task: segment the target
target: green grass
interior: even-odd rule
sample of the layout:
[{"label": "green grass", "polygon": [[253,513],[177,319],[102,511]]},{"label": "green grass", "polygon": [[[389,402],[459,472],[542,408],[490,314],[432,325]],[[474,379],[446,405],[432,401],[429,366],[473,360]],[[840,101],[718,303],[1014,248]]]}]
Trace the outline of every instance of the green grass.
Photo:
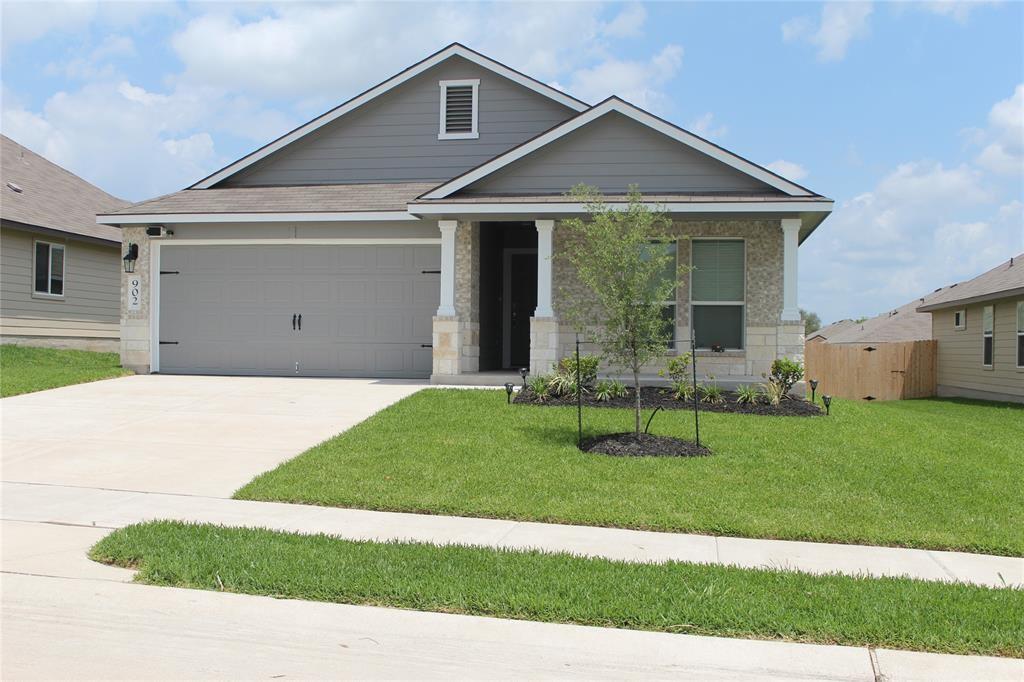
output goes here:
[{"label": "green grass", "polygon": [[[873,403],[835,401],[830,418],[771,417],[701,413],[701,435],[716,454],[705,458],[616,458],[577,451],[575,409],[508,405],[503,391],[424,390],[250,482],[234,495],[238,498],[425,513],[503,518],[738,536],[949,549],[1024,557],[1024,447],[1024,409],[1007,405],[938,400]],[[631,427],[631,411],[593,407],[583,412],[587,433],[624,431]],[[650,432],[693,438],[692,412],[659,413]]]},{"label": "green grass", "polygon": [[660,565],[635,564],[557,554],[404,543],[353,542],[326,537],[172,522],[152,522],[120,529],[102,540],[90,552],[94,560],[139,569],[136,580],[145,583],[330,602],[378,605],[430,611],[669,632],[873,646],[969,654],[1024,657],[1024,591],[886,578],[880,579],[672,563]]},{"label": "green grass", "polygon": [[120,367],[118,354],[71,350],[62,350],[3,344],[0,348],[0,398],[76,384],[123,376],[132,373]]}]

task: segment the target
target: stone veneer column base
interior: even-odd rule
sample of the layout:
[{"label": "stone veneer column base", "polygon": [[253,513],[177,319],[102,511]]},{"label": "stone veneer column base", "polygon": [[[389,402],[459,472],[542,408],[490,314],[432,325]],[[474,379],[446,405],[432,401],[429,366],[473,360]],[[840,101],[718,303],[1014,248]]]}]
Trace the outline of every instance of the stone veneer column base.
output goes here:
[{"label": "stone veneer column base", "polygon": [[802,363],[804,359],[805,341],[805,329],[803,323],[799,321],[793,322],[780,322],[777,331],[777,343],[776,356],[780,358],[785,357]]},{"label": "stone veneer column base", "polygon": [[550,373],[559,359],[559,323],[556,317],[531,317],[530,324],[530,374],[535,375]]},{"label": "stone veneer column base", "polygon": [[433,375],[455,375],[460,373],[460,361],[462,346],[462,329],[459,317],[455,316],[434,316],[433,320],[432,341]]}]

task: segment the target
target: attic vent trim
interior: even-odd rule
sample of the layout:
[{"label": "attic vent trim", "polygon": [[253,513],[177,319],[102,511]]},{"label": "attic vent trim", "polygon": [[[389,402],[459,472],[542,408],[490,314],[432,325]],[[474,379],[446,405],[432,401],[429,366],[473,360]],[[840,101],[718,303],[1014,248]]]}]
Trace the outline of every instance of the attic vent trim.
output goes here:
[{"label": "attic vent trim", "polygon": [[440,99],[439,140],[474,139],[479,138],[478,125],[478,105],[479,79],[464,79],[439,81]]},{"label": "attic vent trim", "polygon": [[10,181],[5,184],[8,188],[17,193],[22,193],[23,189],[18,185]]}]

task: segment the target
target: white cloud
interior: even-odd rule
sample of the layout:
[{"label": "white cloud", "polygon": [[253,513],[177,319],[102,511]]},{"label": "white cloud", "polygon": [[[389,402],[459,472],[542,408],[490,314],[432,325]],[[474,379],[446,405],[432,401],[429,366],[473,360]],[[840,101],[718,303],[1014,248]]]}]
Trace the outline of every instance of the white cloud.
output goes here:
[{"label": "white cloud", "polygon": [[172,15],[181,12],[180,8],[173,3],[154,1],[143,1],[101,2],[97,0],[69,0],[59,1],[37,0],[4,0],[0,5],[2,40],[5,51],[12,46],[30,42],[51,33],[79,34],[92,24],[97,23],[116,28],[133,26],[153,15]]},{"label": "white cloud", "polygon": [[807,177],[808,173],[804,167],[796,163],[780,159],[766,165],[768,169],[792,181],[798,181]]},{"label": "white cloud", "polygon": [[677,74],[682,65],[683,47],[676,45],[668,45],[647,61],[609,58],[592,67],[579,69],[573,74],[568,88],[568,92],[586,101],[595,103],[615,94],[638,106],[658,111],[665,108],[667,100],[661,88]]},{"label": "white cloud", "polygon": [[610,37],[621,38],[639,37],[643,35],[642,29],[647,17],[646,9],[640,3],[635,3],[628,6],[602,28],[602,34]]},{"label": "white cloud", "polygon": [[714,120],[714,116],[712,112],[707,112],[687,124],[687,129],[701,137],[711,140],[720,139],[726,135],[728,131],[728,127],[723,124],[716,124]]},{"label": "white cloud", "polygon": [[818,59],[822,61],[838,61],[844,58],[850,45],[854,40],[866,37],[869,32],[868,19],[874,10],[871,2],[830,2],[823,6],[820,19],[817,24],[808,17],[798,17],[785,22],[782,26],[783,39],[787,42],[801,41],[809,43],[818,49]]},{"label": "white cloud", "polygon": [[986,130],[973,130],[971,136],[973,140],[985,145],[976,160],[979,165],[995,173],[1007,175],[1024,175],[1024,84],[1018,84],[1012,96],[993,105],[988,116],[988,126]]},{"label": "white cloud", "polygon": [[966,23],[971,12],[980,7],[994,5],[999,3],[983,0],[932,0],[925,2],[915,2],[910,5],[938,15],[950,17],[960,23]]}]

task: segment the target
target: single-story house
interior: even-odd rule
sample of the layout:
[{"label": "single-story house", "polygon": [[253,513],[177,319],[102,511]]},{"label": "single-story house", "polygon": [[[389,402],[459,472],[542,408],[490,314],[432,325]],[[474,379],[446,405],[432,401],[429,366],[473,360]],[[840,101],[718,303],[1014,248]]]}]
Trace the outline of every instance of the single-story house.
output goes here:
[{"label": "single-story house", "polygon": [[138,295],[122,307],[122,362],[142,372],[328,376],[429,377],[438,382],[485,380],[483,374],[526,366],[543,373],[572,348],[573,332],[563,322],[561,292],[574,285],[574,276],[557,257],[566,237],[559,221],[586,211],[565,193],[579,182],[599,187],[610,204],[621,204],[631,183],[672,215],[677,265],[696,267],[665,308],[674,318],[677,339],[688,339],[692,323],[702,358],[701,371],[724,377],[759,377],[778,356],[802,357],[804,338],[797,300],[797,250],[831,212],[833,201],[617,97],[592,105],[455,43],[181,191],[98,216],[99,223],[119,226],[138,257],[131,277]]},{"label": "single-story house", "polygon": [[835,335],[846,329],[853,327],[860,323],[851,319],[843,319],[838,321],[831,323],[806,336],[806,343],[817,342],[825,342]]},{"label": "single-story house", "polygon": [[900,342],[930,340],[932,336],[932,317],[927,313],[918,312],[918,308],[929,303],[946,289],[942,288],[884,313],[861,321],[849,320],[842,320],[824,327],[808,337],[807,342],[824,342],[832,344],[850,344]]},{"label": "single-story house", "polygon": [[130,204],[109,194],[8,138],[2,135],[0,194],[0,342],[114,352],[119,348],[121,273],[121,230],[116,226],[97,224],[96,215],[120,209]]},{"label": "single-story house", "polygon": [[931,314],[932,337],[938,341],[937,375],[937,395],[1019,402],[1024,402],[1024,252],[973,279],[949,286],[917,308],[918,312]]}]

